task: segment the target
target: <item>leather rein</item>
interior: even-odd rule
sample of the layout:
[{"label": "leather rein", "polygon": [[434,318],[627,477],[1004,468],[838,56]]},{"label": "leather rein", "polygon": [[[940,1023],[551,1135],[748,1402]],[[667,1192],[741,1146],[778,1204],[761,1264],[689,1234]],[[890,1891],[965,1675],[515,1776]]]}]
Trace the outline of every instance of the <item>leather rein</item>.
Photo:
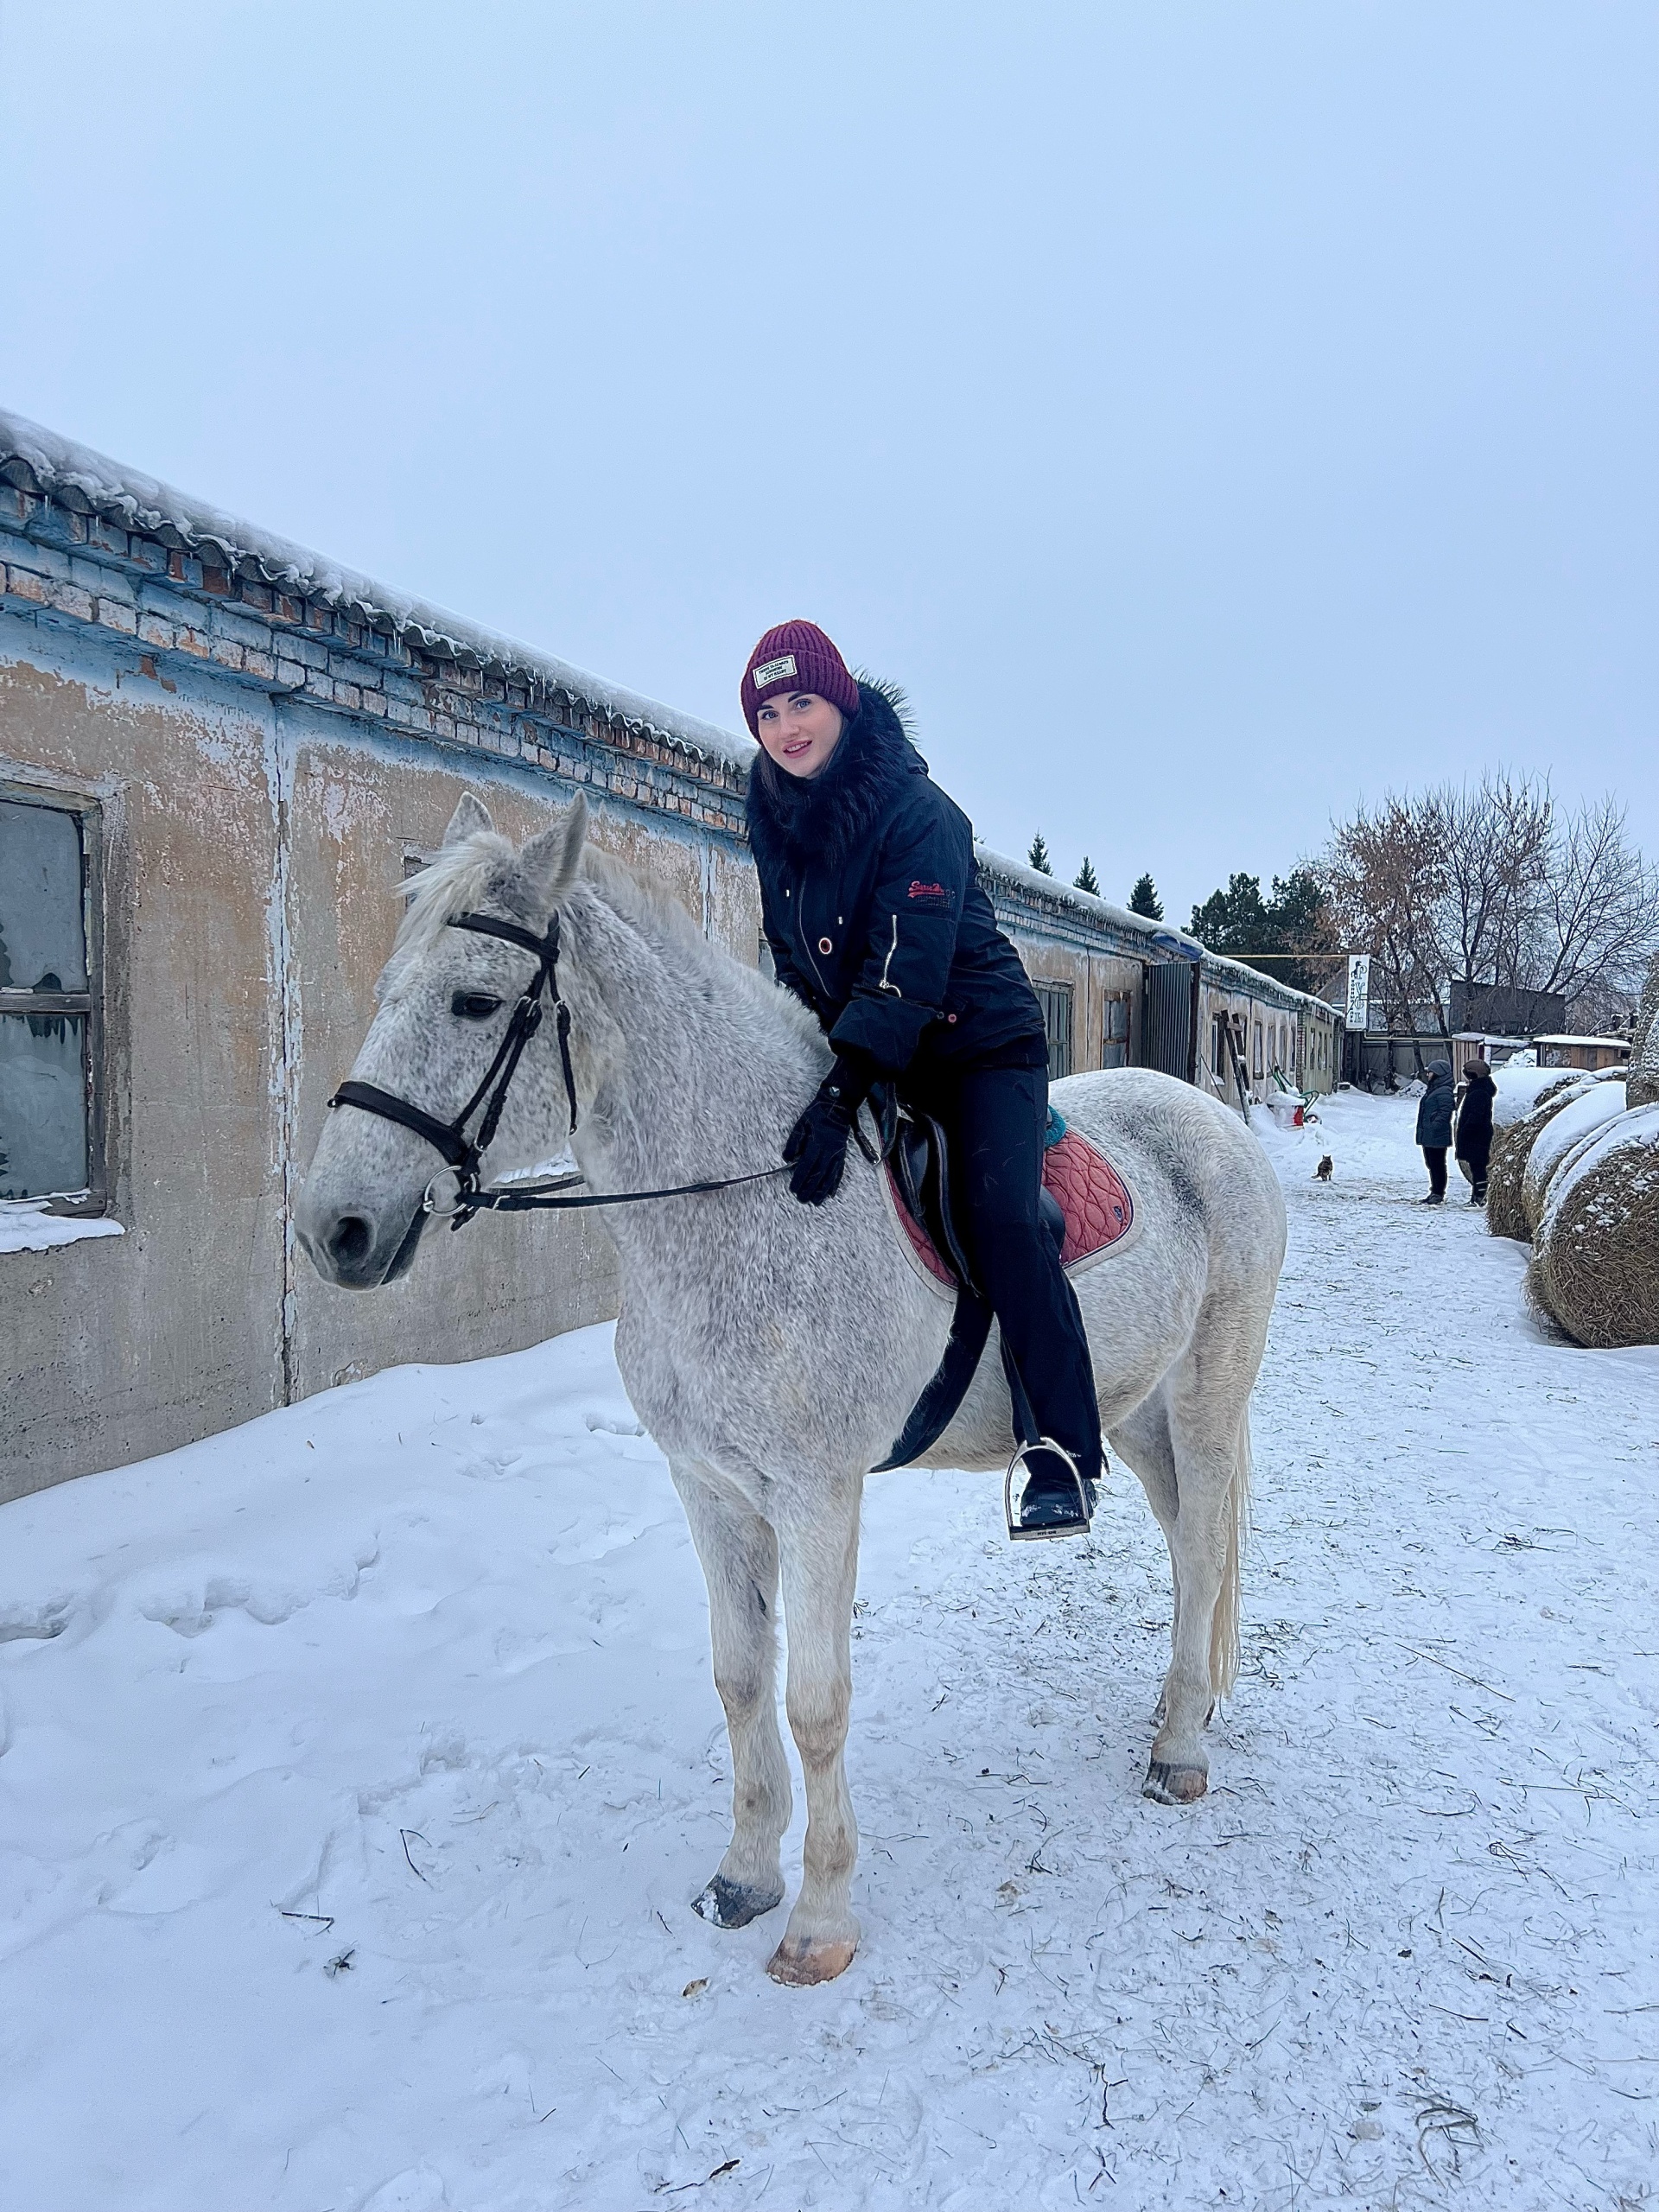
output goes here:
[{"label": "leather rein", "polygon": [[[561,925],[556,912],[543,938],[511,922],[474,912],[451,917],[446,925],[502,940],[530,952],[538,962],[535,976],[513,1008],[505,1035],[482,1080],[456,1116],[447,1123],[394,1093],[353,1079],[342,1083],[328,1102],[330,1109],[350,1106],[405,1127],[440,1152],[455,1179],[455,1191],[448,1205],[435,1198],[436,1175],[427,1185],[422,1209],[461,1230],[481,1210],[507,1211],[585,1209],[715,1192],[788,1173],[787,1164],[745,1174],[645,1191],[606,1194],[573,1192],[579,1175],[517,1188],[482,1185],[480,1163],[496,1133],[512,1079],[524,1050],[540,1028],[547,1005],[553,1009],[572,1135],[578,1127],[579,1116],[569,1046],[571,1015],[557,986]],[[475,1135],[467,1137],[467,1126],[481,1107],[483,1111]]]}]

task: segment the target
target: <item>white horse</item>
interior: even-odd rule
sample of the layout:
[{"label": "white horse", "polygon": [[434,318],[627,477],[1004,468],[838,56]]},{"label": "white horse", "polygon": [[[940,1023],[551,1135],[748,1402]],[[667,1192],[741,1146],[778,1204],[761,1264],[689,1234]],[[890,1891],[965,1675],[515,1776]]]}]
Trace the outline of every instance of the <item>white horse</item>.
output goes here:
[{"label": "white horse", "polygon": [[[860,1936],[849,1902],[857,1834],[843,1770],[862,1478],[887,1452],[940,1359],[952,1312],[908,1258],[874,1171],[854,1149],[840,1193],[820,1211],[800,1206],[778,1179],[614,1209],[606,1216],[622,1266],[616,1357],[632,1404],[666,1456],[708,1579],[715,1678],[728,1723],[734,1776],[733,1840],[696,1908],[717,1926],[741,1927],[783,1900],[779,1846],[792,1806],[775,1700],[775,1618],[780,1577],[787,1629],[786,1712],[802,1764],[808,1809],[802,1887],[768,1972],[785,1983],[823,1982],[846,1969]],[[517,850],[469,793],[411,899],[353,1076],[449,1121],[480,1085],[537,963],[521,944],[444,925],[479,911],[540,936],[557,918],[579,1126],[572,1149],[593,1192],[645,1190],[767,1167],[829,1063],[812,1018],[773,983],[704,940],[677,906],[586,845],[584,802]],[[1230,1112],[1195,1088],[1151,1071],[1125,1070],[1069,1077],[1054,1094],[1069,1122],[1106,1150],[1134,1195],[1136,1230],[1077,1281],[1107,1437],[1139,1477],[1169,1546],[1173,1577],[1173,1649],[1144,1791],[1165,1804],[1195,1800],[1208,1785],[1204,1726],[1236,1669],[1238,1571],[1249,1474],[1249,1409],[1283,1255],[1286,1217],[1277,1181],[1256,1140]],[[330,1116],[298,1204],[298,1234],[321,1274],[341,1285],[372,1289],[411,1264],[438,1159],[425,1135],[347,1108]],[[546,1021],[525,1049],[486,1160],[495,1176],[546,1156],[562,1142],[569,1114],[555,1022]],[[924,1464],[955,1469],[1001,1468],[1011,1449],[1011,1406],[994,1338],[960,1413]]]}]

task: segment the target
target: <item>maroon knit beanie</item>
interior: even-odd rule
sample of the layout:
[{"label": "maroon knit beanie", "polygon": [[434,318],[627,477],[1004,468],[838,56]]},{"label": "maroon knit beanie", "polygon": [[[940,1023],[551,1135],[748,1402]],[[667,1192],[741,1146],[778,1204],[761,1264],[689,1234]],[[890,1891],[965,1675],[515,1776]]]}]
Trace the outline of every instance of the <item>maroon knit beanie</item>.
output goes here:
[{"label": "maroon knit beanie", "polygon": [[833,641],[815,623],[795,620],[768,629],[753,650],[740,688],[743,711],[751,733],[758,736],[758,712],[762,702],[779,692],[804,690],[823,697],[849,717],[857,714],[861,703],[858,686]]}]

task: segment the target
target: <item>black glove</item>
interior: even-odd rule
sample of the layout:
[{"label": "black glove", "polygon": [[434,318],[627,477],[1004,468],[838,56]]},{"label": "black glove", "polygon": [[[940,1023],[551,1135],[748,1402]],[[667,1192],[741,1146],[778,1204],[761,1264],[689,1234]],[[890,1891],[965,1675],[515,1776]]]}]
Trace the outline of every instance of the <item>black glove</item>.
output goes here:
[{"label": "black glove", "polygon": [[793,1168],[789,1187],[798,1201],[820,1206],[836,1192],[843,1174],[846,1147],[859,1107],[876,1077],[876,1068],[862,1056],[837,1052],[832,1070],[786,1138],[782,1156]]}]

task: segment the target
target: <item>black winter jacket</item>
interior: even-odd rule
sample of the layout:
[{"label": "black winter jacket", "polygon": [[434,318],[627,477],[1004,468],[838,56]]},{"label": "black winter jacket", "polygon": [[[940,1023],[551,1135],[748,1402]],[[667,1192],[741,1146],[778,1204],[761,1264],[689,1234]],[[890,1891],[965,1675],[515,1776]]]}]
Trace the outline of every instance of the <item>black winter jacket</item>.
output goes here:
[{"label": "black winter jacket", "polygon": [[1492,1141],[1496,1085],[1490,1075],[1481,1077],[1469,1077],[1465,1084],[1456,1123],[1456,1153],[1459,1158],[1482,1161],[1489,1157]]},{"label": "black winter jacket", "polygon": [[1452,1141],[1452,1126],[1454,1096],[1450,1061],[1435,1061],[1427,1070],[1427,1089],[1420,1103],[1416,1120],[1414,1141],[1419,1147],[1431,1148],[1449,1147]]},{"label": "black winter jacket", "polygon": [[1043,1066],[1046,1055],[1042,1014],[1015,950],[999,930],[976,870],[970,822],[931,779],[899,715],[901,696],[861,680],[861,706],[819,777],[797,782],[759,754],[750,772],[747,823],[761,886],[763,924],[779,979],[818,1017],[834,1046],[865,1052],[886,1074],[985,1065]]}]

